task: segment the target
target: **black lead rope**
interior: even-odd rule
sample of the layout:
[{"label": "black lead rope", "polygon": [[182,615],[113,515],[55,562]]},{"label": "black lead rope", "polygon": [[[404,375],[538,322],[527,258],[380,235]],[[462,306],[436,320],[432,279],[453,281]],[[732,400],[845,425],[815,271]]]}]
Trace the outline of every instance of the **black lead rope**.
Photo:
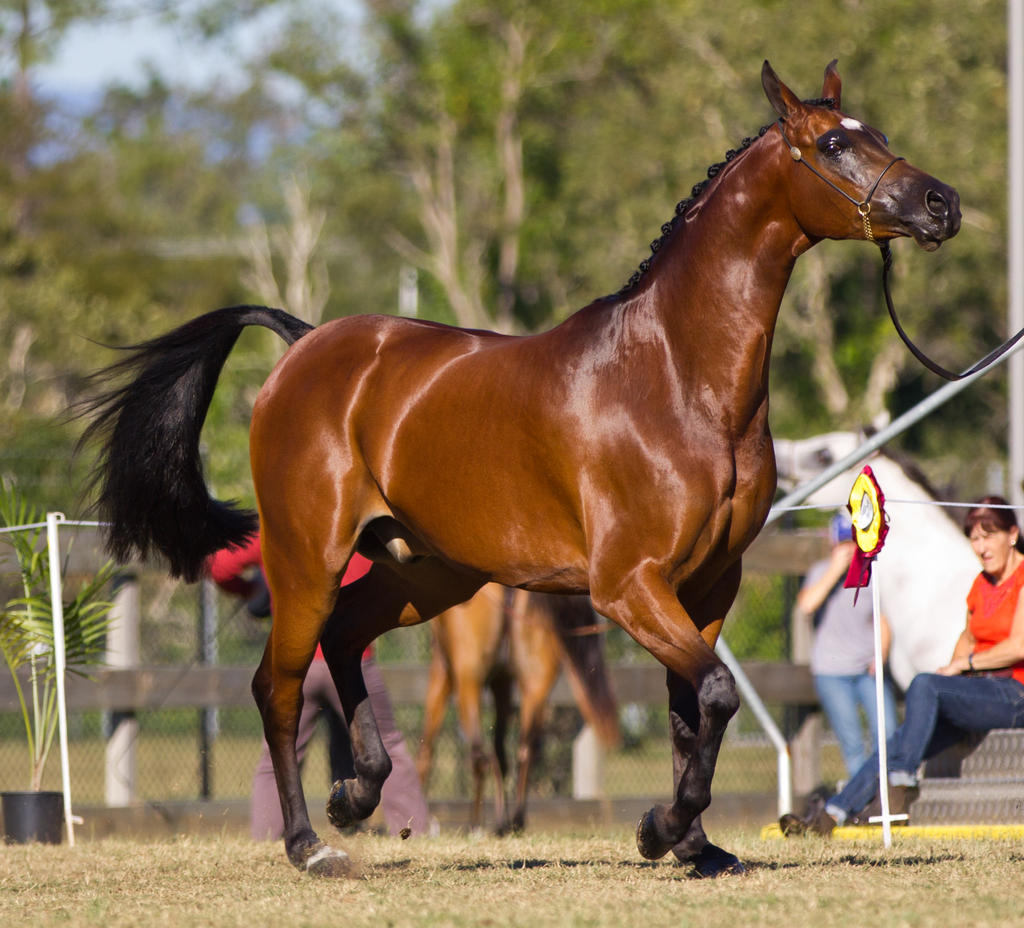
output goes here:
[{"label": "black lead rope", "polygon": [[930,359],[916,346],[906,333],[897,317],[890,290],[889,277],[893,261],[889,241],[878,241],[883,260],[883,270],[882,279],[884,295],[891,320],[902,341],[920,363],[933,373],[949,381],[958,381],[978,373],[993,364],[1024,337],[1024,329],[1019,331],[971,367],[959,374],[948,370]]}]

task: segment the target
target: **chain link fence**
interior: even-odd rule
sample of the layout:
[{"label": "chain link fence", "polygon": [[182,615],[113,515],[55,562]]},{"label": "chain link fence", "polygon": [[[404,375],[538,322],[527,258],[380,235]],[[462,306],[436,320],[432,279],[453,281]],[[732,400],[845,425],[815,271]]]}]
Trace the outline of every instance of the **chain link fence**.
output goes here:
[{"label": "chain link fence", "polygon": [[[136,800],[145,803],[200,799],[245,799],[249,794],[251,777],[261,749],[261,724],[255,705],[250,708],[191,709],[153,708],[136,712]],[[267,622],[252,619],[237,599],[217,593],[212,636],[201,627],[201,586],[182,584],[155,570],[139,573],[141,592],[140,665],[188,669],[204,661],[256,670],[268,632]],[[623,744],[604,758],[604,790],[609,797],[646,796],[669,798],[672,774],[666,702],[619,705]],[[724,636],[739,660],[787,661],[790,650],[790,613],[799,578],[748,571],[725,628]],[[776,753],[746,706],[731,722],[723,745],[715,781],[715,793],[776,793]],[[71,787],[77,805],[104,804],[107,737],[115,720],[102,711],[74,711],[69,718]],[[531,796],[570,796],[572,788],[572,743],[583,722],[574,706],[552,707],[541,756],[531,786]],[[428,795],[435,799],[467,798],[470,794],[469,758],[451,708],[437,745]],[[0,790],[27,789],[29,764],[20,714],[0,711]],[[430,624],[391,632],[376,642],[379,664],[428,664],[432,645]],[[324,724],[306,757],[303,779],[307,797],[315,801],[327,796],[330,779]],[[616,626],[606,633],[605,654],[611,664],[657,663]],[[417,750],[423,718],[422,704],[396,704],[396,718],[413,755]],[[0,595],[5,603],[17,590],[10,563],[0,561]],[[784,733],[793,732],[799,720],[783,706],[768,706]],[[55,747],[43,787],[60,789],[60,764]],[[827,746],[823,765],[827,776],[839,776],[838,754]],[[486,724],[489,731],[494,710],[486,705]],[[517,735],[513,724],[509,748]],[[102,560],[96,553],[93,570]]]}]

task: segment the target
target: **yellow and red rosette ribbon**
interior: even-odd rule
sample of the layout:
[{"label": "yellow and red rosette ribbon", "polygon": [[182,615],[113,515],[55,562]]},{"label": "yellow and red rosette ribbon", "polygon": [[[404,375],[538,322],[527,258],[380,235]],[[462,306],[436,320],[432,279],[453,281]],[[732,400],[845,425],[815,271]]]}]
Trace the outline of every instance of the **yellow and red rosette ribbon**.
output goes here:
[{"label": "yellow and red rosette ribbon", "polygon": [[852,520],[854,540],[857,547],[843,587],[859,589],[870,582],[872,561],[882,549],[888,529],[888,518],[884,508],[884,496],[869,465],[865,466],[854,482],[847,505]]}]

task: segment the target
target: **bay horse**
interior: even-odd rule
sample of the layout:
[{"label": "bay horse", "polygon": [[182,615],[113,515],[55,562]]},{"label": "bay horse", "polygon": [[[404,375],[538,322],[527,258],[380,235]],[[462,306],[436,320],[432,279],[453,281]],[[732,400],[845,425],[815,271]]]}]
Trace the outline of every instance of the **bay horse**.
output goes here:
[{"label": "bay horse", "polygon": [[[382,632],[428,620],[492,581],[533,591],[590,594],[595,610],[620,625],[666,667],[675,788],[673,801],[644,813],[635,834],[641,856],[658,860],[670,851],[704,877],[744,869],[737,857],[710,842],[701,826],[723,733],[739,702],[735,680],[713,649],[740,582],[742,555],[767,518],[777,481],[767,414],[770,350],[780,304],[797,257],[823,238],[880,242],[907,235],[931,251],[960,229],[959,197],[955,190],[891,153],[884,135],[840,110],[841,81],[834,62],[826,68],[822,99],[803,103],[764,62],[761,83],[777,119],[735,151],[680,205],[640,269],[618,293],[591,302],[548,332],[512,336],[390,316],[356,315],[311,327],[280,310],[245,305],[213,311],[145,344],[98,376],[134,377],[91,401],[92,422],[82,438],[101,438],[98,505],[111,553],[121,561],[160,551],[173,574],[195,579],[207,555],[252,533],[256,515],[211,498],[200,467],[199,435],[221,367],[244,326],[265,326],[291,344],[254,402],[250,435],[251,466],[275,619],[252,687],[271,752],[284,816],[286,856],[298,869],[327,877],[351,874],[349,855],[324,843],[311,827],[294,752],[302,681],[319,640],[350,723],[356,775],[331,789],[328,818],[343,828],[371,814],[390,768],[360,676],[360,654]],[[375,561],[367,576],[339,590],[339,580],[354,550]]]},{"label": "bay horse", "polygon": [[[435,740],[443,723],[450,697],[454,698],[460,727],[469,747],[473,794],[471,828],[482,826],[482,802],[486,779],[493,778],[495,831],[500,834],[524,829],[530,775],[539,750],[548,699],[563,666],[580,712],[606,748],[616,745],[620,738],[617,710],[604,658],[602,633],[587,597],[510,591],[494,583],[485,585],[471,599],[440,614],[432,623],[434,636],[417,767],[424,790],[428,786]],[[518,747],[516,753],[515,800],[511,816],[506,811],[506,781],[508,765],[505,741],[511,715],[513,684],[518,692],[519,716]],[[482,695],[488,687],[494,697],[493,749],[488,749],[483,732]]]}]

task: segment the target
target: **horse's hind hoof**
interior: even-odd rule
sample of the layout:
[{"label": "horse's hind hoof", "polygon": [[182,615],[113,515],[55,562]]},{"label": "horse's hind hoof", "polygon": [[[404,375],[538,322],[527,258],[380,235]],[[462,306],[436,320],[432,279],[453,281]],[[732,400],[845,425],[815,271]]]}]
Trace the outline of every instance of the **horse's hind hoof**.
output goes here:
[{"label": "horse's hind hoof", "polygon": [[692,865],[692,875],[701,878],[713,878],[729,875],[741,875],[747,872],[745,867],[736,856],[708,842],[696,856],[687,860],[680,858],[680,863],[688,863]]},{"label": "horse's hind hoof", "polygon": [[305,870],[312,876],[324,878],[354,878],[358,876],[357,869],[348,854],[323,843],[319,848],[315,849],[305,862]]},{"label": "horse's hind hoof", "polygon": [[659,813],[664,813],[664,807],[658,805],[643,815],[637,824],[636,839],[638,851],[647,860],[658,860],[665,856],[676,843],[661,836],[658,824]]},{"label": "horse's hind hoof", "polygon": [[327,817],[330,823],[340,830],[356,827],[360,820],[356,815],[351,803],[344,780],[338,780],[333,785],[326,806]]}]

